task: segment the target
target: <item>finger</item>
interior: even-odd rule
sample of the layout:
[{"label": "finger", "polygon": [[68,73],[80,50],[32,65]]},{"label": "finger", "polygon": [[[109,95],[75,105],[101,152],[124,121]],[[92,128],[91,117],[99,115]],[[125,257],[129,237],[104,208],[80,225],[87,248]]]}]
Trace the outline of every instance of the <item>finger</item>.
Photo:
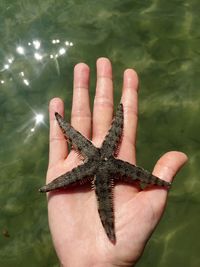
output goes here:
[{"label": "finger", "polygon": [[138,103],[138,77],[136,72],[132,69],[128,69],[124,72],[123,87],[122,96],[122,100],[124,112],[124,118],[123,137],[122,142],[120,148],[119,157],[125,160],[128,160],[130,163],[135,164],[136,160],[135,150],[136,136],[137,125]]},{"label": "finger", "polygon": [[[153,171],[153,174],[162,179],[171,183],[174,177],[180,169],[186,162],[187,161],[187,157],[184,153],[180,152],[172,151],[163,155],[157,162]],[[159,189],[152,189],[148,189],[143,191],[142,193],[145,193],[145,197],[147,197],[151,204],[153,210],[154,210],[155,214],[161,215],[165,205],[168,191],[167,190],[163,188],[164,189],[157,188]]]},{"label": "finger", "polygon": [[54,98],[50,101],[49,106],[49,113],[50,127],[50,131],[49,140],[50,138],[49,147],[49,168],[50,168],[58,162],[65,159],[67,155],[67,144],[63,134],[59,126],[55,117],[55,112],[57,112],[62,116],[64,116],[64,105],[63,101],[59,98]]},{"label": "finger", "polygon": [[113,90],[112,73],[112,69],[111,62],[106,58],[99,58],[97,61],[97,77],[96,92],[94,101],[93,116],[93,141],[95,145],[100,146],[108,130],[111,125],[113,114]]},{"label": "finger", "polygon": [[89,99],[89,68],[86,64],[82,63],[80,63],[75,66],[74,71],[74,82],[73,95],[72,108],[71,119],[71,123],[75,129],[79,131],[85,136],[89,138],[90,137],[91,125],[91,115]]}]

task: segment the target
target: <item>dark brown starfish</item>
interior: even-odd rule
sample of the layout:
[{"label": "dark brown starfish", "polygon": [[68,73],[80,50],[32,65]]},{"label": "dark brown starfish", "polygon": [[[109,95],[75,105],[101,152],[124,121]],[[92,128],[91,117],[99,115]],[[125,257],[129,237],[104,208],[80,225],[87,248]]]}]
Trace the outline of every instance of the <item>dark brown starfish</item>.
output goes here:
[{"label": "dark brown starfish", "polygon": [[69,123],[65,122],[61,116],[57,113],[55,113],[56,118],[65,136],[85,158],[84,162],[70,171],[60,176],[48,184],[39,189],[40,192],[47,192],[61,188],[65,188],[70,185],[79,183],[80,184],[87,179],[93,181],[98,204],[98,210],[100,217],[102,223],[108,237],[114,243],[116,239],[115,233],[112,194],[112,190],[113,180],[120,180],[127,182],[133,182],[136,180],[146,184],[150,184],[167,187],[168,188],[171,184],[153,175],[149,172],[141,168],[116,158],[114,156],[119,144],[122,135],[123,127],[123,106],[121,103],[118,107],[115,118],[112,123],[111,127],[100,148],[95,147],[90,140],[86,138],[79,132],[74,129]]}]

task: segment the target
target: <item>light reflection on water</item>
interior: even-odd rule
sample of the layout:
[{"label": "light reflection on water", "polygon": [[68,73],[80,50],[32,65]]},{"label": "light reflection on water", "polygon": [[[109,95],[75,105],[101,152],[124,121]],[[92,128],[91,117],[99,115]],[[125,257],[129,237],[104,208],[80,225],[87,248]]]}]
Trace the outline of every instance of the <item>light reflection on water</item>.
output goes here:
[{"label": "light reflection on water", "polygon": [[[126,68],[135,67],[141,77],[140,103],[140,120],[138,132],[138,162],[149,170],[161,154],[169,150],[181,150],[187,153],[191,160],[174,182],[166,212],[158,228],[152,237],[138,266],[183,266],[200,266],[199,255],[200,246],[199,239],[199,209],[200,193],[199,170],[200,152],[199,89],[200,81],[199,68],[200,62],[199,27],[200,21],[196,1],[181,1],[166,2],[158,0],[146,1],[86,1],[82,4],[75,1],[62,1],[55,4],[52,0],[41,1],[38,5],[20,0],[12,3],[1,1],[0,8],[1,27],[0,32],[1,41],[0,52],[0,114],[1,118],[0,143],[0,167],[1,171],[0,202],[0,234],[0,266],[59,266],[51,243],[47,221],[46,200],[37,193],[37,189],[43,184],[47,165],[48,149],[48,101],[55,96],[62,97],[65,101],[68,120],[71,105],[73,65],[82,60],[91,66],[91,94],[94,95],[95,81],[95,59],[100,56],[108,56],[113,63],[115,82],[115,97],[117,103],[120,96],[122,71]],[[32,262],[28,261],[31,256]]]},{"label": "light reflection on water", "polygon": [[[4,85],[9,82],[13,81],[13,79],[6,80],[7,75],[6,70],[10,73],[14,72],[15,76],[17,74],[21,77],[21,81],[27,86],[31,86],[30,81],[28,77],[30,77],[30,73],[26,69],[26,61],[34,67],[38,69],[38,65],[32,60],[34,59],[42,64],[48,65],[49,60],[55,60],[56,67],[58,70],[59,66],[57,59],[58,58],[65,55],[70,47],[74,46],[73,42],[65,40],[62,43],[59,39],[55,39],[48,41],[53,45],[49,48],[48,52],[42,45],[42,41],[35,39],[31,40],[33,41],[28,41],[26,45],[16,45],[16,51],[9,51],[9,58],[5,53],[4,58],[5,62],[1,69],[0,65],[0,72],[2,73],[1,78],[1,85]],[[18,61],[22,63],[21,69],[18,74],[15,68],[19,63]],[[17,58],[17,54],[24,57],[23,59]],[[25,69],[27,78],[24,73]],[[12,64],[14,66],[12,69]]]}]

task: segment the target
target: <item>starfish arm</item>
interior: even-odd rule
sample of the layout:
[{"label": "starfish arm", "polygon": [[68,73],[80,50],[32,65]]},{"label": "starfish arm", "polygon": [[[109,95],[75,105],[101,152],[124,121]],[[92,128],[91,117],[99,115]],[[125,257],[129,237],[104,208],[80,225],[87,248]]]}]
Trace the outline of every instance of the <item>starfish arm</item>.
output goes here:
[{"label": "starfish arm", "polygon": [[78,131],[73,128],[70,124],[65,121],[64,120],[61,115],[56,112],[55,115],[59,125],[62,130],[62,131],[66,138],[68,140],[73,144],[78,151],[82,153],[87,157],[92,157],[96,153],[98,149],[94,146],[90,140],[85,137]]},{"label": "starfish arm", "polygon": [[122,135],[123,127],[123,107],[122,103],[120,103],[117,109],[115,117],[113,121],[110,129],[103,142],[101,149],[101,154],[102,156],[107,158],[112,155],[116,150],[118,146]]},{"label": "starfish arm", "polygon": [[109,239],[113,242],[117,241],[116,240],[114,227],[114,223],[113,202],[113,193],[112,195],[113,180],[110,179],[110,175],[103,171],[101,173],[99,172],[96,174],[94,182],[96,196],[97,198],[99,216],[106,233]]},{"label": "starfish arm", "polygon": [[117,173],[120,175],[115,177],[117,178],[115,179],[120,179],[125,181],[127,182],[131,182],[135,180],[138,180],[143,183],[147,184],[151,184],[165,187],[169,188],[171,185],[171,183],[163,180],[153,175],[153,174],[142,168],[131,164],[127,162],[123,161],[119,159],[113,159],[114,163],[113,165],[115,169],[115,173]]},{"label": "starfish arm", "polygon": [[70,171],[58,177],[48,184],[44,186],[39,189],[40,192],[47,192],[62,188],[65,188],[70,185],[78,183],[81,184],[83,183],[94,174],[94,169],[92,162],[90,161],[91,162],[87,162],[74,168]]}]

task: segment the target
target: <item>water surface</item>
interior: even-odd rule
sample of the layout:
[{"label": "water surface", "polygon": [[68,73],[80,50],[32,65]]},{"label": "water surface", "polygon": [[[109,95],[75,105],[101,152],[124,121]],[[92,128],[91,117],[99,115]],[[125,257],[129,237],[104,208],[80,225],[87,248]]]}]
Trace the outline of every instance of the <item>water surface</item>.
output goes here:
[{"label": "water surface", "polygon": [[135,68],[140,75],[140,103],[138,139],[137,145],[138,155],[138,164],[152,170],[155,161],[166,151],[175,150],[185,151],[191,160],[177,177],[170,192],[169,202],[163,219],[151,238],[137,267],[152,266],[166,267],[170,266],[195,267],[200,266],[199,252],[200,248],[200,233],[199,229],[200,215],[200,181],[199,177],[200,147],[200,122],[199,118],[200,84],[200,35],[199,0],[185,1],[177,0],[169,1],[157,0],[147,1],[119,0],[105,1],[81,0],[56,1],[52,0],[38,1],[23,0],[15,1],[0,0],[0,119],[1,123],[0,138],[0,266],[8,267],[19,266],[42,267],[59,266],[51,241],[48,227],[45,197],[38,194],[37,190],[44,182],[48,156],[48,102],[54,95],[64,99],[66,106],[66,115],[69,120],[71,106],[73,66],[82,60],[91,66],[91,95],[94,95],[95,81],[95,60],[101,56],[107,56],[112,60],[115,82],[115,99],[117,104],[121,93],[122,73],[125,68]]}]

